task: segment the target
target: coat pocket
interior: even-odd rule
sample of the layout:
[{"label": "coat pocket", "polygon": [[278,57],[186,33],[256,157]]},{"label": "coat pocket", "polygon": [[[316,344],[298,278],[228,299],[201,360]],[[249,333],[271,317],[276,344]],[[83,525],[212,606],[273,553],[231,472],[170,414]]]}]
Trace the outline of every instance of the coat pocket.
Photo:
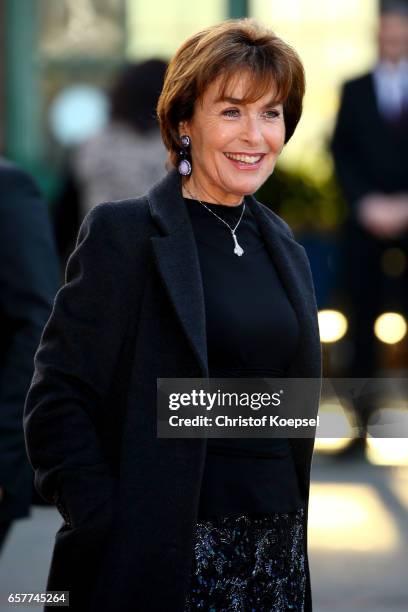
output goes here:
[{"label": "coat pocket", "polygon": [[73,472],[65,472],[60,475],[53,496],[53,501],[66,524],[74,528],[86,527],[104,529],[108,528],[112,523],[118,484],[113,478],[98,478],[96,467],[95,474],[89,475],[88,471],[80,470]]}]

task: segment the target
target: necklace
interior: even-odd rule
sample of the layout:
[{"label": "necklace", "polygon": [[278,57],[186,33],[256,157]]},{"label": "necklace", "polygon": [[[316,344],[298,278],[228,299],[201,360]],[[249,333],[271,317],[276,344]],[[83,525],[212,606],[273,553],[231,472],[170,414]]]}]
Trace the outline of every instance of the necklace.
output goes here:
[{"label": "necklace", "polygon": [[188,189],[184,186],[187,192],[191,197],[193,199],[195,199],[211,213],[227,226],[231,233],[234,243],[234,248],[233,252],[238,256],[242,256],[244,254],[244,250],[238,242],[236,235],[236,231],[242,219],[245,209],[245,202],[244,200],[242,212],[239,219],[237,223],[233,228],[223,219],[210,209],[207,205],[202,202],[198,198],[194,198]]}]

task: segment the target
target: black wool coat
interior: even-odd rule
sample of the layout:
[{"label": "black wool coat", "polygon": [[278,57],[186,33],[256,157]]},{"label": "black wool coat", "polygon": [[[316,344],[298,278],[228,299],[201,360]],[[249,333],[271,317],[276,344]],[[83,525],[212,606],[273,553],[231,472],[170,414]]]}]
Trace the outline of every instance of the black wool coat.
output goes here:
[{"label": "black wool coat", "polygon": [[[76,248],[68,263],[66,284],[59,292],[35,359],[35,374],[27,397],[24,422],[27,446],[39,492],[47,499],[54,500],[65,520],[57,534],[47,588],[51,590],[71,590],[71,610],[91,612],[182,612],[189,581],[193,541],[206,448],[205,439],[157,439],[156,434],[156,381],[158,377],[208,377],[203,287],[193,231],[182,195],[180,177],[174,169],[146,195],[138,199],[98,205],[88,214],[81,227]],[[248,200],[300,321],[300,343],[288,375],[295,377],[320,377],[321,357],[314,292],[309,265],[303,248],[295,240],[287,224],[251,196]],[[291,439],[296,467],[302,492],[308,499],[313,439]],[[307,609],[311,610],[310,580],[308,576]],[[316,413],[318,406],[318,392],[313,400]]]}]

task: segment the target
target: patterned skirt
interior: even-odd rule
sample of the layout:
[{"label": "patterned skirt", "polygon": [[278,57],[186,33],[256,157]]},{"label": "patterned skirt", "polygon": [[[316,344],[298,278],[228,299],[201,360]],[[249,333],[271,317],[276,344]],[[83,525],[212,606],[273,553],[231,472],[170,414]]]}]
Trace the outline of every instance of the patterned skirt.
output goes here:
[{"label": "patterned skirt", "polygon": [[306,581],[303,539],[304,510],[301,508],[295,512],[254,515],[224,516],[198,522],[196,528],[194,554],[190,586],[185,605],[185,612],[204,610],[208,612],[303,612],[304,605]]}]

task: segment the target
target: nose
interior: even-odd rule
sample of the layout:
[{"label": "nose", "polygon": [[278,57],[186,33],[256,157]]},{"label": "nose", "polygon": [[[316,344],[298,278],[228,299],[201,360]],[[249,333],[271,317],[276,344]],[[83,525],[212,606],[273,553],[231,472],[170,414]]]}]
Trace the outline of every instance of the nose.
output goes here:
[{"label": "nose", "polygon": [[261,143],[263,138],[261,126],[261,121],[259,117],[252,115],[248,114],[243,124],[243,129],[241,137],[243,141],[244,141],[250,145],[253,146],[257,145]]}]

